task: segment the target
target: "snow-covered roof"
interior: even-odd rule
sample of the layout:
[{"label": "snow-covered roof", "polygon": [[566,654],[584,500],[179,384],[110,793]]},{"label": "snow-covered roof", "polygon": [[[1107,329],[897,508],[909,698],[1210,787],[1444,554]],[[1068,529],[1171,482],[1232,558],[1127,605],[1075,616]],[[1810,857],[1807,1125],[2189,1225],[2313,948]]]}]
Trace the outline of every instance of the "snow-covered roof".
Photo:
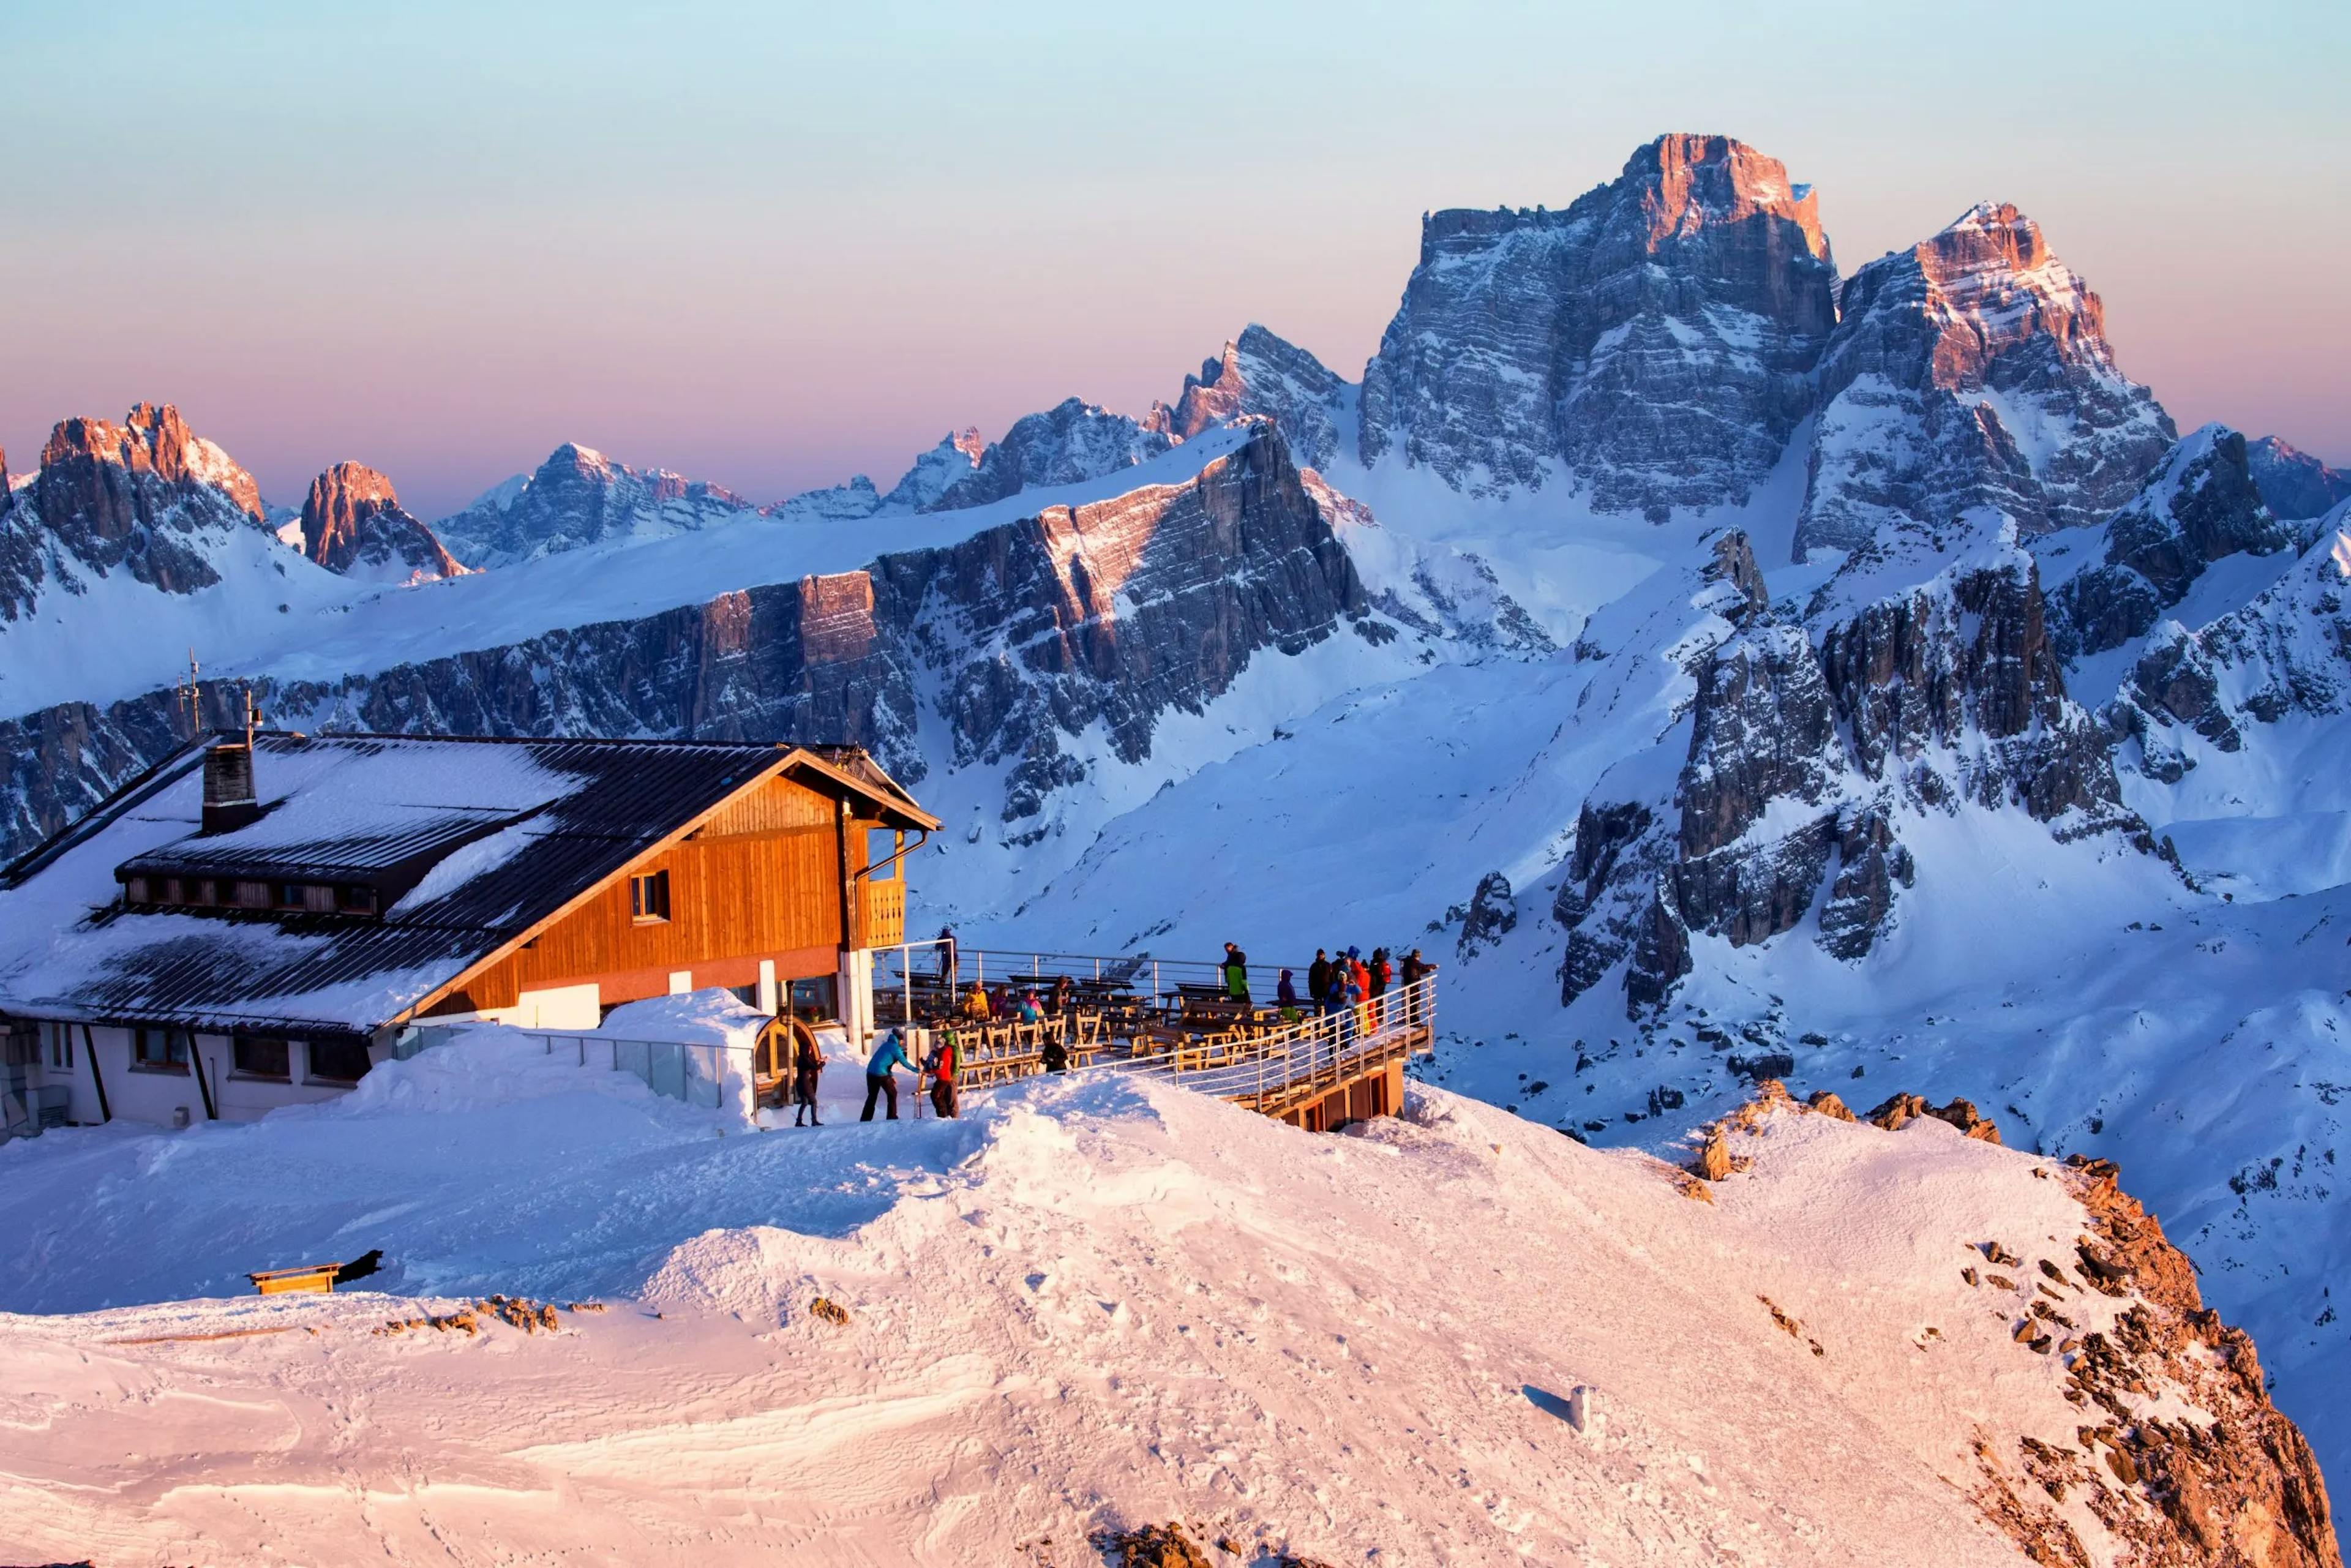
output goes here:
[{"label": "snow-covered roof", "polygon": [[[642,740],[496,740],[378,736],[263,734],[255,737],[254,779],[263,814],[229,832],[201,832],[204,745],[192,744],[13,867],[0,882],[0,1011],[45,1018],[172,1023],[210,1030],[368,1033],[399,1018],[474,965],[758,779],[783,770],[824,789],[862,795],[872,813],[913,826],[936,825],[855,748]],[[375,890],[377,914],[129,907],[120,896],[122,879],[138,875],[339,883]]]}]

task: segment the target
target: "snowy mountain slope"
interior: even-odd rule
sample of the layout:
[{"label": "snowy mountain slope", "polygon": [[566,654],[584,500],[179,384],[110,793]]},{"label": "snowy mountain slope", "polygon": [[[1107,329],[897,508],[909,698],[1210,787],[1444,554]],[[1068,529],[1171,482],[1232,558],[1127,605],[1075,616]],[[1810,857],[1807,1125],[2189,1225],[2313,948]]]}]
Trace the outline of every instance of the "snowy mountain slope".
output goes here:
[{"label": "snowy mountain slope", "polygon": [[2105,337],[2103,303],[2053,252],[2036,224],[2010,205],[1980,203],[1931,239],[1865,266],[1840,290],[1837,325],[1818,361],[1818,423],[1796,551],[1852,548],[1897,528],[1940,526],[1972,507],[2003,510],[2028,534],[2102,520],[2136,491],[2176,436],[2171,422],[2148,391],[2122,376]]},{"label": "snowy mountain slope", "polygon": [[2138,494],[2097,528],[2071,528],[2038,538],[2032,546],[2050,602],[2052,639],[2068,663],[2118,648],[2146,633],[2164,611],[2181,605],[2210,568],[2231,557],[2254,558],[2237,562],[2229,582],[2246,573],[2274,575],[2294,537],[2267,509],[2250,469],[2245,438],[2220,424],[2207,424],[2177,444]]},{"label": "snowy mountain slope", "polygon": [[2250,444],[2249,457],[2253,476],[2266,505],[2279,517],[2289,519],[2317,517],[2351,497],[2351,476],[2274,437],[2263,437]]},{"label": "snowy mountain slope", "polygon": [[[2262,1402],[2248,1345],[2197,1318],[2178,1258],[2086,1176],[1965,1138],[1929,1117],[1891,1133],[1784,1108],[1733,1136],[1750,1166],[1695,1203],[1647,1156],[1589,1152],[1546,1130],[1437,1092],[1359,1137],[1313,1137],[1199,1097],[1093,1074],[977,1095],[970,1119],[715,1138],[708,1115],[650,1099],[630,1080],[460,1043],[390,1068],[349,1102],[186,1134],[94,1131],[0,1149],[14,1191],[39,1193],[43,1226],[0,1260],[0,1299],[120,1291],[74,1233],[149,1261],[131,1308],[0,1322],[16,1377],[0,1394],[0,1548],[26,1558],[339,1557],[360,1546],[392,1563],[625,1542],[633,1563],[982,1561],[1091,1565],[1087,1531],[1181,1519],[1228,1564],[1276,1559],[1629,1563],[1693,1555],[1863,1563],[2022,1562],[2034,1542],[2070,1542],[2073,1561],[2153,1564],[2212,1528],[2247,1562],[2335,1564],[2323,1491],[2295,1436]],[[294,1304],[168,1299],[232,1275],[264,1236],[287,1258],[381,1243],[400,1288],[617,1297],[606,1312],[555,1313],[556,1333],[372,1331],[451,1304],[362,1291]],[[2058,1270],[2057,1304],[2083,1354],[2040,1354],[2011,1333],[2035,1280],[1987,1279],[1990,1244]],[[2140,1428],[2110,1440],[2137,1463],[2109,1467],[2067,1393],[2087,1386]],[[134,1196],[162,1161],[180,1201],[166,1214]],[[2095,1291],[2076,1239],[2132,1283]],[[845,1326],[810,1315],[818,1294],[850,1309]],[[402,1202],[381,1201],[386,1170],[403,1171]]]},{"label": "snowy mountain slope", "polygon": [[1792,183],[1782,164],[1727,137],[1666,136],[1635,152],[1618,178],[1581,196],[1565,210],[1441,211],[1424,219],[1420,260],[1362,383],[1360,459],[1427,468],[1468,495],[1491,496],[1560,481],[1586,487],[1596,508],[1663,517],[1671,509],[1742,502],[1779,461],[1785,442],[1811,408],[1810,371],[1835,320],[1833,265],[1810,188]]},{"label": "snowy mountain slope", "polygon": [[460,560],[475,569],[502,568],[598,543],[624,539],[655,539],[737,522],[755,513],[751,503],[719,486],[662,469],[638,470],[572,443],[565,443],[519,485],[508,482],[433,526],[440,538]]}]

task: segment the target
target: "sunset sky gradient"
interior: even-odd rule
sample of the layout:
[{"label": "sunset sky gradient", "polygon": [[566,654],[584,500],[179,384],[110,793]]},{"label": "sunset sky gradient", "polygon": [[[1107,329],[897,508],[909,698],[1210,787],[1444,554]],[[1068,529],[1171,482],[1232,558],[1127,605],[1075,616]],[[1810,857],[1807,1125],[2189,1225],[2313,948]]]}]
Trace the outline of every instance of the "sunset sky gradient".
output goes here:
[{"label": "sunset sky gradient", "polygon": [[2188,426],[2213,417],[2351,462],[2350,8],[2335,4],[1717,6],[934,6],[275,5],[0,8],[0,150],[9,193],[0,243],[0,444],[21,471],[56,419],[168,399],[288,502],[329,463],[352,458],[389,472],[413,511],[436,517],[568,439],[731,486],[760,502],[866,470],[884,485],[951,425],[1002,426],[1071,393],[1136,412],[1255,319],[1356,377],[1403,289],[1425,208],[1567,204],[1668,129],[1736,134],[1813,183],[1843,271],[1936,230],[1980,197],[2015,201],[2104,298],[2119,361]]}]

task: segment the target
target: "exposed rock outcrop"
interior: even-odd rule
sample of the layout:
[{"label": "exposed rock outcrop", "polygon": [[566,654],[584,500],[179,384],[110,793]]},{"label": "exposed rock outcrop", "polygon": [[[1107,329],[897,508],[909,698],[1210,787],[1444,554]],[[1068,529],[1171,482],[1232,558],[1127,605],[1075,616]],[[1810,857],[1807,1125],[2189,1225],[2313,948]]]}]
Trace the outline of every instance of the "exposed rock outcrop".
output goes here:
[{"label": "exposed rock outcrop", "polygon": [[1459,957],[1468,960],[1516,928],[1518,917],[1510,881],[1499,871],[1487,873],[1479,882],[1467,908],[1459,911],[1462,929],[1456,946]]},{"label": "exposed rock outcrop", "polygon": [[1842,289],[1838,325],[1819,361],[1820,413],[1794,548],[1800,559],[1813,548],[1854,549],[1894,528],[1939,529],[1973,507],[2004,511],[2026,535],[2101,521],[2129,498],[2176,437],[2172,423],[2148,392],[2122,376],[2105,337],[2100,300],[2051,250],[2036,225],[2011,206],[1981,203],[1932,239],[1865,266]]},{"label": "exposed rock outcrop", "polygon": [[2249,443],[2248,460],[2252,476],[2270,510],[2278,517],[2292,520],[2321,517],[2351,497],[2351,473],[2338,470],[2273,436]]},{"label": "exposed rock outcrop", "polygon": [[1793,183],[1782,163],[1727,137],[1671,135],[1636,151],[1618,179],[1586,193],[1565,210],[1441,211],[1424,219],[1420,260],[1362,385],[1360,455],[1367,465],[1386,457],[1433,469],[1456,488],[1481,496],[1546,484],[1563,464],[1601,508],[1665,517],[1671,508],[1743,501],[1773,465],[1813,400],[1809,375],[1834,322],[1834,267],[1810,188]]},{"label": "exposed rock outcrop", "polygon": [[2174,781],[2197,764],[2199,755],[2237,753],[2283,718],[2331,718],[2351,711],[2351,587],[2337,552],[2337,538],[2351,526],[2351,501],[2321,521],[2314,539],[2275,583],[2240,608],[2193,632],[2173,621],[2157,624],[2107,716],[2116,728],[2138,743],[2137,767],[2154,778]]},{"label": "exposed rock outcrop", "polygon": [[2052,641],[2066,660],[2115,648],[2149,631],[2163,611],[2178,604],[2210,564],[2236,554],[2272,555],[2291,547],[2292,534],[2266,508],[2249,467],[2247,443],[2239,433],[2210,423],[2179,441],[2140,492],[2097,530],[2069,530],[2033,541],[2049,601]]},{"label": "exposed rock outcrop", "polygon": [[[1622,963],[1628,1010],[1659,1004],[1691,968],[1695,933],[1750,946],[1796,928],[1819,904],[1818,942],[1835,957],[1858,958],[1871,950],[1916,868],[1896,829],[1904,812],[2019,806],[2063,839],[2113,832],[2142,850],[2154,848],[2143,824],[2123,806],[2103,729],[2069,697],[2046,629],[2033,562],[2003,520],[1980,517],[1956,548],[1910,556],[1882,542],[1858,553],[1815,597],[1808,625],[1776,620],[1744,538],[1720,538],[1700,577],[1721,586],[1709,606],[1719,620],[1677,635],[1692,676],[1685,749],[1670,796],[1615,797],[1611,773],[1579,811],[1574,845],[1552,911],[1568,934],[1560,970],[1563,999],[1573,1001]],[[1629,779],[1656,779],[1657,765],[1635,758],[1623,768]]]},{"label": "exposed rock outcrop", "polygon": [[884,507],[916,511],[925,509],[959,482],[968,477],[983,460],[987,446],[975,426],[944,435],[936,445],[917,457],[881,503]]},{"label": "exposed rock outcrop", "polygon": [[718,486],[661,469],[636,470],[590,449],[567,442],[519,485],[504,486],[435,525],[434,532],[455,558],[470,567],[500,567],[623,538],[658,538],[738,520],[756,512],[747,501]]},{"label": "exposed rock outcrop", "polygon": [[[1370,612],[1362,585],[1276,433],[1269,428],[1207,464],[1194,479],[989,528],[953,545],[882,556],[863,570],[755,587],[643,619],[584,625],[512,643],[323,682],[254,683],[272,717],[298,727],[484,735],[643,734],[718,738],[819,738],[866,746],[902,780],[918,781],[935,762],[1004,767],[1001,820],[1008,836],[1042,831],[1053,793],[1087,777],[1065,743],[1097,726],[1119,759],[1146,758],[1161,716],[1206,706],[1256,657],[1297,653]],[[9,748],[11,813],[1,839],[11,852],[30,846],[185,738],[187,719],[175,694],[163,691],[104,708],[69,703],[0,726]],[[204,687],[206,722],[234,723],[236,691]]]},{"label": "exposed rock outcrop", "polygon": [[929,512],[967,507],[1007,498],[1027,488],[1080,483],[1143,463],[1170,449],[1177,440],[1167,429],[1165,410],[1155,410],[1152,419],[1140,422],[1071,397],[1051,410],[1025,416],[1015,423],[1000,440],[989,444],[972,472],[956,480],[919,510]]},{"label": "exposed rock outcrop", "polygon": [[215,444],[192,434],[174,406],[141,403],[120,423],[90,418],[72,418],[56,425],[42,450],[38,470],[31,482],[0,490],[0,620],[16,621],[27,612],[49,583],[78,593],[89,577],[120,572],[166,592],[189,593],[220,581],[216,558],[228,541],[246,529],[266,530],[255,480]]},{"label": "exposed rock outcrop", "polygon": [[299,517],[303,553],[315,563],[339,574],[407,581],[458,576],[465,570],[441,544],[429,528],[400,507],[392,483],[381,473],[354,463],[340,463],[329,468],[313,480]]},{"label": "exposed rock outcrop", "polygon": [[1250,416],[1270,417],[1280,428],[1295,457],[1303,465],[1319,470],[1328,466],[1339,446],[1338,421],[1353,389],[1312,355],[1253,322],[1216,358],[1205,361],[1197,376],[1188,375],[1169,419],[1169,429],[1177,438],[1191,439],[1202,431]]}]

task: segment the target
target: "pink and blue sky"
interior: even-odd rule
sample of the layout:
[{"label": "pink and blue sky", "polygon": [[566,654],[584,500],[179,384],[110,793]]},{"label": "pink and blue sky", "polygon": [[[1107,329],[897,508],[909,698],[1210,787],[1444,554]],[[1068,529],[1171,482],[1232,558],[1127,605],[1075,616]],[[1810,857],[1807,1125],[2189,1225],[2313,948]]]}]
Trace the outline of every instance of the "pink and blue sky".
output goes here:
[{"label": "pink and blue sky", "polygon": [[2215,418],[2350,461],[2351,8],[2339,4],[1755,5],[9,5],[1,8],[0,445],[24,468],[55,419],[169,399],[289,502],[326,464],[353,458],[392,474],[412,509],[434,517],[569,439],[728,485],[761,501],[867,470],[883,483],[952,425],[988,432],[1071,393],[1137,412],[1253,319],[1359,375],[1416,258],[1419,214],[1436,206],[1565,204],[1665,130],[1724,131],[1757,144],[1812,184],[1844,270],[1930,233],[1983,196],[2017,202],[2105,298],[2118,358],[2188,425]]}]

